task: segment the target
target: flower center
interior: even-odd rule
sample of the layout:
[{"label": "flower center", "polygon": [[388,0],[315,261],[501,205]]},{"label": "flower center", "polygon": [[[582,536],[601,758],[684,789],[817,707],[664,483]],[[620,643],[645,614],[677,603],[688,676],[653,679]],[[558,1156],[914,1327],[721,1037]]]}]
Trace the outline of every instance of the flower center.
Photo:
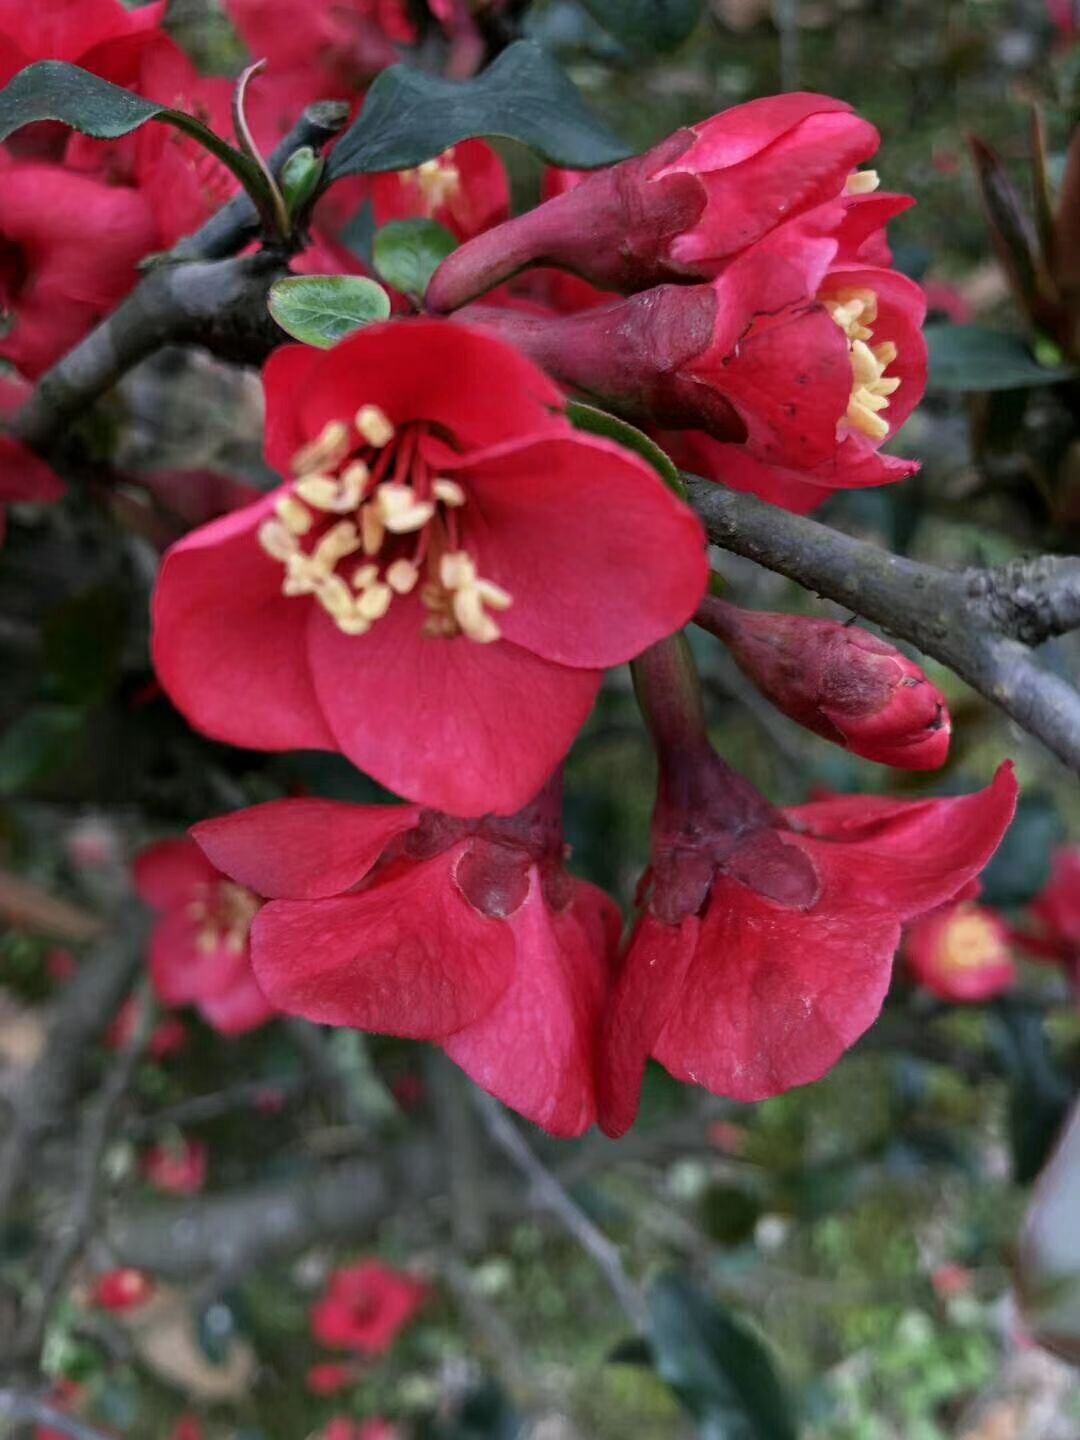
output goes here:
[{"label": "flower center", "polygon": [[872,169],[865,171],[854,170],[848,177],[844,189],[844,195],[849,196],[858,196],[872,193],[878,189],[880,184],[880,178],[877,171]]},{"label": "flower center", "polygon": [[429,219],[437,210],[456,199],[461,190],[461,176],[459,168],[454,162],[454,150],[453,146],[440,156],[422,163],[417,167],[399,172],[399,179],[404,186],[415,182],[421,192]]},{"label": "flower center", "polygon": [[312,595],[342,632],[351,635],[365,635],[388,611],[395,595],[406,596],[417,588],[426,613],[423,634],[450,639],[462,635],[478,643],[492,643],[502,634],[491,613],[508,609],[513,599],[505,590],[479,575],[474,557],[461,545],[459,513],[468,500],[465,490],[454,480],[436,476],[423,451],[424,426],[411,424],[398,431],[379,407],[365,404],[351,422],[330,421],[317,438],[292,457],[295,482],[275,506],[277,519],[264,521],[257,535],[263,550],[286,567],[282,593],[287,596]]},{"label": "flower center", "polygon": [[891,340],[872,347],[873,328],[878,316],[878,298],[871,289],[844,289],[824,302],[826,310],[848,339],[853,375],[853,386],[846,414],[847,424],[873,440],[881,442],[889,435],[889,423],[879,413],[889,407],[889,397],[900,387],[901,379],[887,377],[885,372],[897,357],[897,347]]},{"label": "flower center", "polygon": [[1000,937],[994,925],[973,908],[960,908],[944,930],[938,948],[938,963],[944,972],[953,973],[977,970],[1001,962],[1004,957]]},{"label": "flower center", "polygon": [[198,923],[196,942],[200,951],[208,954],[223,948],[235,954],[241,953],[246,945],[251,924],[262,903],[254,893],[230,881],[201,883],[196,887],[195,896],[188,907],[188,915]]}]

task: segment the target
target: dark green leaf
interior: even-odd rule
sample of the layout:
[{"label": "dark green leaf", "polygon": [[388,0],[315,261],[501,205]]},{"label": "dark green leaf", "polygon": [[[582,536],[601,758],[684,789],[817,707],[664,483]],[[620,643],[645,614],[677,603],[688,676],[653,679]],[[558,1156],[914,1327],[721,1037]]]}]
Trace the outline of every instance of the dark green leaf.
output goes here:
[{"label": "dark green leaf", "polygon": [[1020,1246],[1017,1270],[1018,1289],[1028,1329],[1043,1345],[1075,1364],[1080,1364],[1080,1223],[1080,1110],[1078,1106],[1046,1171],[1038,1181],[1033,1204],[1026,1221]]},{"label": "dark green leaf", "polygon": [[697,25],[703,11],[703,0],[581,0],[585,8],[600,25],[622,43],[638,51],[667,51],[675,48],[688,38]]},{"label": "dark green leaf", "polygon": [[748,1240],[753,1233],[762,1208],[758,1200],[746,1190],[734,1185],[712,1184],[705,1192],[700,1201],[700,1221],[703,1229],[714,1241],[726,1246],[737,1246]]},{"label": "dark green leaf", "polygon": [[77,708],[58,705],[37,705],[24,712],[0,736],[0,795],[14,795],[63,767],[76,750],[84,724],[83,712]]},{"label": "dark green leaf", "polygon": [[630,152],[589,110],[558,64],[534,42],[520,40],[507,48],[486,70],[470,82],[456,83],[398,64],[383,72],[368,92],[360,117],[335,146],[328,170],[332,179],[354,174],[406,169],[432,158],[461,141],[478,136],[499,136],[525,143],[552,164],[579,169],[594,168],[626,157]]},{"label": "dark green leaf", "polygon": [[375,268],[386,283],[403,294],[421,301],[433,275],[440,265],[457,247],[457,241],[449,231],[435,221],[423,219],[394,221],[381,228],[375,236],[373,249]]},{"label": "dark green leaf", "polygon": [[277,324],[295,339],[320,348],[330,348],[352,333],[372,323],[388,319],[391,307],[389,295],[378,283],[365,277],[351,276],[295,276],[278,281],[271,288],[268,302],[270,311]]},{"label": "dark green leaf", "polygon": [[658,1279],[649,1295],[650,1332],[658,1373],[702,1426],[702,1433],[719,1440],[795,1440],[797,1431],[790,1406],[770,1356],[761,1341],[744,1325],[675,1272]]},{"label": "dark green leaf", "polygon": [[1008,1125],[1015,1180],[1022,1185],[1030,1182],[1043,1167],[1065,1119],[1071,1096],[1070,1087],[1058,1069],[1047,1039],[1044,1019],[1040,1011],[1007,999],[999,1002],[993,1009],[993,1043],[1008,1079]]},{"label": "dark green leaf", "polygon": [[1052,384],[1068,379],[1076,374],[1075,368],[1046,368],[1038,364],[1028,345],[1021,337],[973,325],[930,324],[925,331],[930,351],[930,389],[938,391],[993,391]]},{"label": "dark green leaf", "polygon": [[651,438],[631,424],[596,407],[576,401],[568,404],[567,415],[573,425],[581,431],[612,440],[641,457],[656,471],[667,486],[681,498],[685,498],[685,490],[677,468],[665,452]]},{"label": "dark green leaf", "polygon": [[266,181],[256,165],[196,119],[180,111],[149,101],[76,66],[57,61],[43,61],[20,71],[0,93],[0,141],[24,126],[41,121],[57,121],[99,140],[119,139],[155,119],[190,135],[223,162],[259,204],[269,196]]},{"label": "dark green leaf", "polygon": [[607,1363],[649,1367],[655,1363],[652,1348],[646,1340],[639,1336],[631,1336],[617,1343],[607,1356]]}]

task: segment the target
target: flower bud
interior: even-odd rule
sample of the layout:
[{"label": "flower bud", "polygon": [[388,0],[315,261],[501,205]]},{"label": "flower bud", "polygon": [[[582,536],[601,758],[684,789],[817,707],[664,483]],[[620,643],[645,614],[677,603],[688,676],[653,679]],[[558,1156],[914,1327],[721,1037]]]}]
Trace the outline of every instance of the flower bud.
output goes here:
[{"label": "flower bud", "polygon": [[878,149],[878,133],[840,101],[814,94],[794,94],[753,101],[672,135],[648,153],[594,173],[537,208],[471,241],[445,261],[426,295],[430,308],[446,313],[489,290],[529,264],[549,264],[570,270],[602,288],[630,293],[666,282],[711,279],[727,261],[783,223],[827,202],[837,202],[836,223],[843,221],[843,193],[854,168]]},{"label": "flower bud", "polygon": [[944,1000],[962,1003],[979,1003],[993,998],[1013,988],[1016,981],[1016,972],[1009,946],[1007,926],[993,912],[968,899],[941,907],[910,925],[905,940],[905,954],[910,967],[920,984]]},{"label": "flower bud", "polygon": [[101,1275],[94,1284],[91,1295],[92,1303],[100,1308],[116,1312],[122,1312],[134,1309],[146,1303],[152,1296],[156,1288],[154,1280],[143,1271],[129,1267],[114,1270]]},{"label": "flower bud", "polygon": [[742,610],[710,596],[700,606],[696,621],[724,641],[741,669],[779,710],[809,730],[869,760],[907,770],[934,770],[946,763],[952,726],[944,698],[918,666],[896,649],[863,629],[830,621]]}]

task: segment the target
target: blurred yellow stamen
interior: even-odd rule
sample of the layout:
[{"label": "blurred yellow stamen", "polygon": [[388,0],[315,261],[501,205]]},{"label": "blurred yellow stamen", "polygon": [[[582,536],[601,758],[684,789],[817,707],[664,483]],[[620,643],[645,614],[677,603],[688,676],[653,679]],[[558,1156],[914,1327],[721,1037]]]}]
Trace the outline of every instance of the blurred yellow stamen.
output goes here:
[{"label": "blurred yellow stamen", "polygon": [[827,312],[848,338],[854,382],[845,418],[849,425],[872,440],[880,442],[889,435],[889,423],[878,413],[888,408],[889,398],[900,386],[900,378],[884,376],[886,369],[898,356],[897,346],[891,341],[872,347],[867,343],[873,339],[873,327],[878,317],[877,295],[869,289],[844,290],[824,302]]}]

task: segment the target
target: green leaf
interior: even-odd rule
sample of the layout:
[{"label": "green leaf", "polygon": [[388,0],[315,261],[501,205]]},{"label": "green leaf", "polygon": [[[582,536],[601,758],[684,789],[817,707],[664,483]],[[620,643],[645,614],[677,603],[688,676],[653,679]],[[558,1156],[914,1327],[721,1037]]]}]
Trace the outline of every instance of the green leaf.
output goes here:
[{"label": "green leaf", "polygon": [[592,114],[558,64],[533,41],[516,41],[475,79],[459,84],[398,64],[383,72],[367,93],[362,114],[338,142],[328,165],[331,180],[354,174],[403,170],[432,158],[461,141],[480,136],[498,136],[524,143],[553,165],[589,170],[624,158],[631,152]]},{"label": "green leaf", "polygon": [[1012,1156],[1014,1178],[1021,1184],[1029,1183],[1044,1165],[1065,1120],[1071,1097],[1071,1088],[1057,1066],[1046,1031],[1044,1018],[1039,1011],[1014,1000],[1002,999],[993,1009],[992,1042],[1008,1078],[1008,1135]]},{"label": "green leaf", "polygon": [[435,221],[422,219],[389,222],[375,236],[373,252],[375,267],[383,280],[394,289],[417,300],[422,300],[433,275],[440,265],[457,247],[457,241],[449,231]]},{"label": "green leaf", "polygon": [[0,736],[0,795],[9,796],[17,794],[65,766],[77,747],[84,728],[84,713],[75,707],[42,704],[34,706],[21,714]]},{"label": "green leaf", "polygon": [[669,489],[685,500],[686,493],[678,470],[668,455],[651,438],[631,424],[596,407],[572,400],[567,406],[567,417],[578,430],[612,440],[644,459],[660,476]]},{"label": "green leaf", "polygon": [[685,41],[696,27],[703,11],[703,0],[582,0],[584,7],[599,24],[620,42],[638,51],[670,51]]},{"label": "green leaf", "polygon": [[658,1372],[712,1440],[796,1440],[796,1428],[790,1405],[766,1348],[749,1329],[677,1273],[670,1273],[657,1280],[648,1297],[651,1340]]},{"label": "green leaf", "polygon": [[270,312],[277,324],[295,339],[318,348],[331,348],[347,336],[368,325],[389,318],[391,306],[388,294],[378,283],[365,277],[351,276],[295,276],[278,281],[271,288],[268,301]]},{"label": "green leaf", "polygon": [[1017,1265],[1017,1286],[1027,1327],[1039,1342],[1073,1364],[1080,1364],[1080,1225],[1076,1224],[1080,1211],[1080,1109],[1078,1105],[1055,1153],[1037,1185],[1032,1206],[1023,1229]]},{"label": "green leaf", "polygon": [[1077,370],[1069,367],[1046,368],[1037,363],[1028,345],[1021,337],[973,325],[930,324],[924,329],[930,352],[930,389],[938,391],[993,391],[1053,384],[1075,377]]},{"label": "green leaf", "polygon": [[99,140],[121,139],[153,119],[170,125],[195,139],[216,157],[236,176],[263,213],[270,196],[267,183],[259,167],[195,118],[177,110],[147,100],[76,66],[58,61],[45,61],[31,65],[16,75],[0,93],[0,142],[25,125],[43,121],[60,122]]}]

